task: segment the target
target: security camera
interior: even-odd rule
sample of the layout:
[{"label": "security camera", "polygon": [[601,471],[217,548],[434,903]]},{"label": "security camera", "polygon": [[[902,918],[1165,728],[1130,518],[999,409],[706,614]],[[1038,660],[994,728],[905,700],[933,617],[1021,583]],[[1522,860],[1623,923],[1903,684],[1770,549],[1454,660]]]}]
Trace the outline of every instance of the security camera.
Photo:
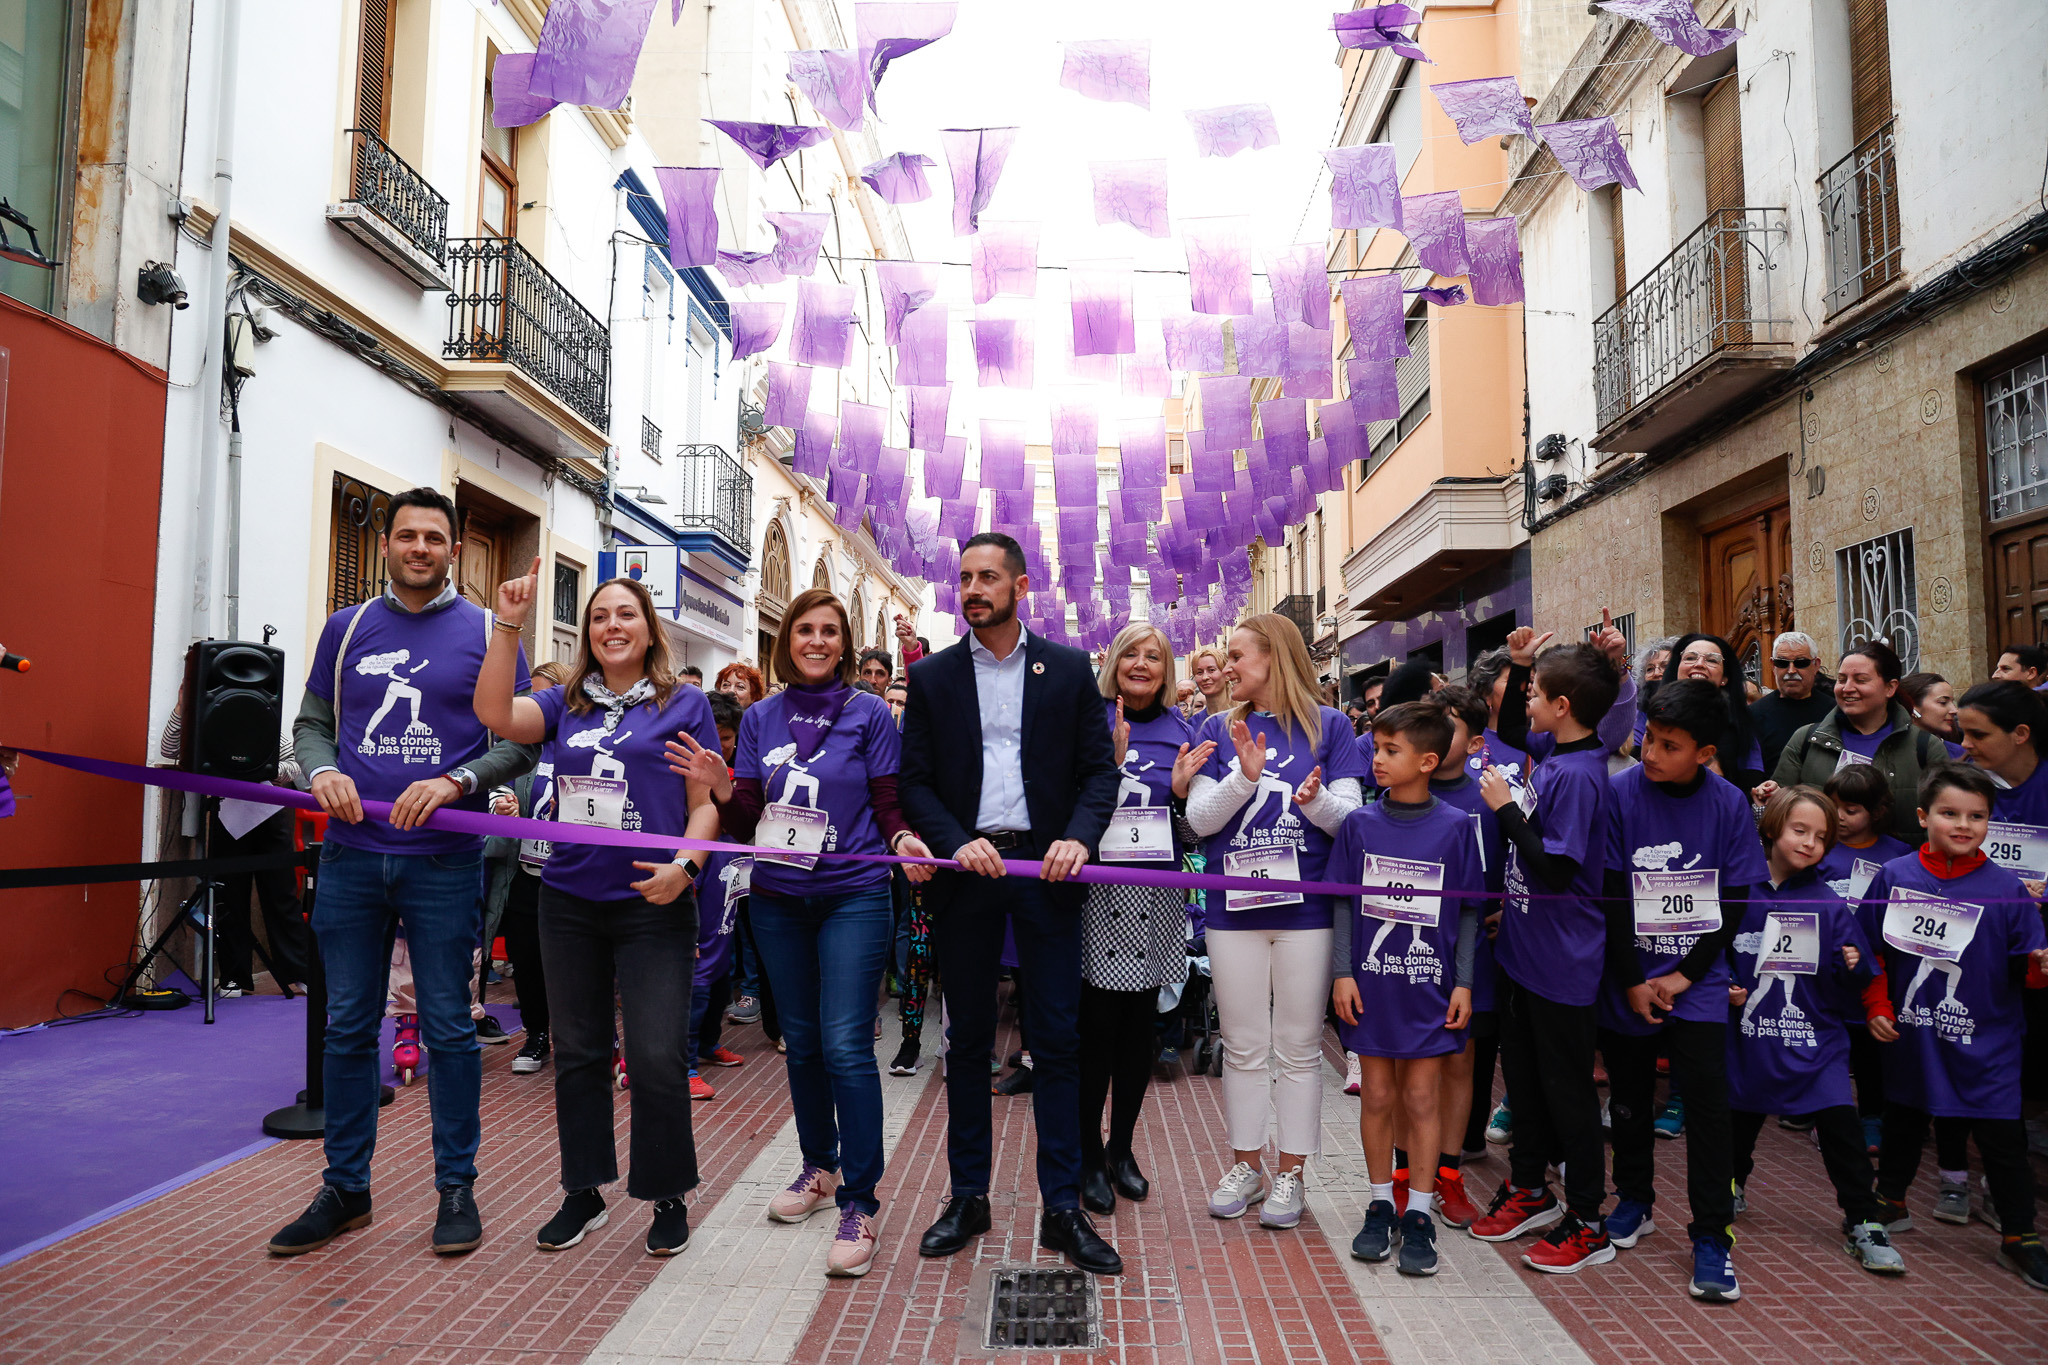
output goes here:
[{"label": "security camera", "polygon": [[180,277],[168,264],[160,262],[146,262],[138,274],[138,297],[143,303],[152,305],[168,303],[178,310],[189,308],[188,290]]}]

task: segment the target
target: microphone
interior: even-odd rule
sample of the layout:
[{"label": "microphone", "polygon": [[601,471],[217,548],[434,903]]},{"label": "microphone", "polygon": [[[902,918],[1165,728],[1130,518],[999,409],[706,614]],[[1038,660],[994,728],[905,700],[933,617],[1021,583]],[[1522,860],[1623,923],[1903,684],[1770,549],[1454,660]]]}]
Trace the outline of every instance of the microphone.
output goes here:
[{"label": "microphone", "polygon": [[31,666],[31,660],[25,657],[13,654],[6,651],[4,646],[0,646],[0,667],[22,673],[29,671]]}]

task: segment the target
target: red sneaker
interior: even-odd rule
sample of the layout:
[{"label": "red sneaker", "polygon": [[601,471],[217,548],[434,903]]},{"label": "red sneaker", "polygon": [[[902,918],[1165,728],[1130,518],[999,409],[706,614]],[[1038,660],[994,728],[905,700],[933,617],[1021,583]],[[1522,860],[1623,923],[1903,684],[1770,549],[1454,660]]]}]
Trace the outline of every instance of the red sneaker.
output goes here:
[{"label": "red sneaker", "polygon": [[1405,1213],[1407,1205],[1409,1189],[1409,1168],[1399,1167],[1393,1173],[1393,1201],[1397,1215]]},{"label": "red sneaker", "polygon": [[694,1101],[708,1101],[715,1098],[715,1090],[700,1074],[692,1073],[689,1079],[690,1098]]},{"label": "red sneaker", "polygon": [[1436,1178],[1437,1211],[1441,1221],[1456,1227],[1470,1227],[1477,1221],[1479,1214],[1465,1190],[1462,1169],[1439,1168]]},{"label": "red sneaker", "polygon": [[1468,1229],[1470,1235],[1481,1240],[1507,1241],[1556,1222],[1563,1216],[1563,1208],[1547,1185],[1537,1190],[1524,1190],[1504,1181],[1495,1195],[1486,1214],[1472,1223]]},{"label": "red sneaker", "polygon": [[745,1063],[745,1057],[728,1047],[721,1045],[713,1050],[708,1059],[712,1064],[723,1067],[738,1067]]},{"label": "red sneaker", "polygon": [[1523,1257],[1525,1264],[1538,1271],[1554,1274],[1574,1274],[1588,1266],[1609,1262],[1615,1259],[1615,1251],[1604,1230],[1589,1226],[1575,1216],[1568,1215],[1532,1247]]}]

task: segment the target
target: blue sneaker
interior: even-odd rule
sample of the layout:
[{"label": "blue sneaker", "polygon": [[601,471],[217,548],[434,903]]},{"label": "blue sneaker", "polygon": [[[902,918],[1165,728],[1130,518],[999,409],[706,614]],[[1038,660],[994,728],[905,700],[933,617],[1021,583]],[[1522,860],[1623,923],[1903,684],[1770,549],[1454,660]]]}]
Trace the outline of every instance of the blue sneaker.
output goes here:
[{"label": "blue sneaker", "polygon": [[1399,1226],[1401,1241],[1397,1270],[1401,1275],[1416,1276],[1434,1276],[1438,1270],[1438,1257],[1435,1247],[1436,1227],[1430,1216],[1419,1211],[1409,1211],[1402,1216]]},{"label": "blue sneaker", "polygon": [[1626,1249],[1634,1247],[1641,1238],[1655,1231],[1651,1205],[1624,1196],[1606,1217],[1605,1224],[1608,1238],[1614,1246]]},{"label": "blue sneaker", "polygon": [[1384,1262],[1392,1253],[1392,1241],[1396,1223],[1396,1211],[1391,1201],[1377,1200],[1370,1203],[1364,1223],[1352,1242],[1351,1253],[1355,1259],[1367,1262]]},{"label": "blue sneaker", "polygon": [[1682,1098],[1673,1098],[1662,1108],[1653,1124],[1654,1135],[1659,1139],[1675,1139],[1683,1134],[1685,1126],[1685,1110]]},{"label": "blue sneaker", "polygon": [[1692,1239],[1694,1269],[1688,1292],[1694,1297],[1709,1302],[1732,1302],[1741,1298],[1732,1261],[1732,1248],[1714,1236],[1697,1236]]},{"label": "blue sneaker", "polygon": [[1867,1152],[1872,1157],[1879,1155],[1881,1149],[1882,1129],[1882,1121],[1880,1117],[1864,1117],[1861,1121]]}]

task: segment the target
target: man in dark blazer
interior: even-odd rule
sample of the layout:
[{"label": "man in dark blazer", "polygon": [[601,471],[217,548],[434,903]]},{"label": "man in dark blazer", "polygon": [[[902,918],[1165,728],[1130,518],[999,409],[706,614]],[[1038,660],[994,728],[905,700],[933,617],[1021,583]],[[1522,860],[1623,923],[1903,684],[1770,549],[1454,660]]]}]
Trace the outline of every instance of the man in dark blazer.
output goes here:
[{"label": "man in dark blazer", "polygon": [[[1020,545],[1007,535],[986,532],[967,541],[960,556],[960,607],[973,631],[968,638],[912,666],[903,724],[900,793],[904,816],[937,856],[957,860],[963,871],[939,871],[925,891],[950,1027],[951,1060],[947,1068],[951,1200],[919,1245],[924,1256],[953,1255],[990,1227],[991,1095],[984,1067],[995,1041],[997,983],[1007,917],[1012,925],[1022,970],[1032,985],[1025,1002],[1033,1063],[1038,1180],[1044,1205],[1038,1239],[1090,1273],[1120,1274],[1123,1262],[1079,1206],[1078,1014],[1085,887],[1068,879],[1092,857],[1115,804],[1118,778],[1101,696],[1086,653],[1035,637],[1017,619],[1017,605],[1030,586]],[[1038,878],[1005,875],[1004,858],[1044,862]]]}]

